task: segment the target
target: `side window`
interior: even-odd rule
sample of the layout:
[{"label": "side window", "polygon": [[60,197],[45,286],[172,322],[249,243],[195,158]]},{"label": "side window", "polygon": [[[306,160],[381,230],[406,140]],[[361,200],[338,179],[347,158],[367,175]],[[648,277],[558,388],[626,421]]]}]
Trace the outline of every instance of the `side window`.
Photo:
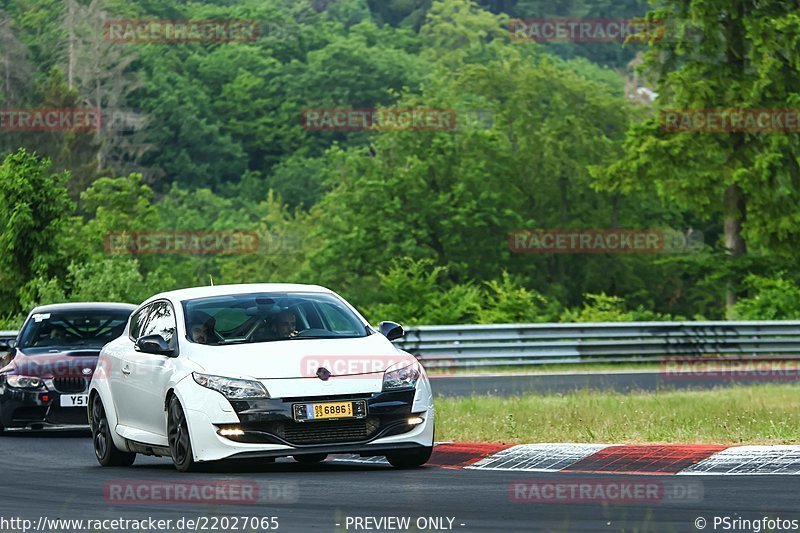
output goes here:
[{"label": "side window", "polygon": [[167,342],[171,341],[176,331],[176,323],[173,311],[171,306],[167,301],[154,302],[150,307],[150,311],[147,316],[147,322],[142,331],[141,336],[157,334],[161,335]]},{"label": "side window", "polygon": [[332,329],[335,333],[352,335],[358,333],[358,325],[353,323],[340,309],[333,305],[326,302],[318,304],[329,323]]},{"label": "side window", "polygon": [[142,328],[146,323],[147,314],[151,306],[147,306],[142,308],[136,312],[132,315],[129,333],[130,338],[135,340],[142,336],[141,334]]}]

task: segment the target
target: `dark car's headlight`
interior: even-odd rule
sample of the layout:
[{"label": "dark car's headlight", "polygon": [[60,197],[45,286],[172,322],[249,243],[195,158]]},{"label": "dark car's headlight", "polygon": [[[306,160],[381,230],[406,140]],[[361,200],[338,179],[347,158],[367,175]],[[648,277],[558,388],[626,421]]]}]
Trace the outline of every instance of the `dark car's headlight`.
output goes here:
[{"label": "dark car's headlight", "polygon": [[12,375],[6,376],[6,380],[9,386],[16,388],[31,390],[35,390],[46,389],[44,382],[41,378],[28,376]]},{"label": "dark car's headlight", "polygon": [[199,385],[219,392],[229,399],[242,399],[269,398],[269,394],[263,384],[257,381],[225,377],[221,376],[209,375],[193,372],[193,378]]},{"label": "dark car's headlight", "polygon": [[395,369],[390,369],[385,372],[383,378],[383,384],[382,388],[384,391],[402,389],[415,387],[421,373],[418,362],[414,362],[403,367]]}]

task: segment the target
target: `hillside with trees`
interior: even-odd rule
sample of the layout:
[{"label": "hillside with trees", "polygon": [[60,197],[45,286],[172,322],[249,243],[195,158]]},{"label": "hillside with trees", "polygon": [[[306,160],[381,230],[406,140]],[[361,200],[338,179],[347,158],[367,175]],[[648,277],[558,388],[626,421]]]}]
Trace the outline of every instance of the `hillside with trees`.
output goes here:
[{"label": "hillside with trees", "polygon": [[[411,324],[746,318],[800,318],[800,253],[800,152],[798,132],[666,132],[661,125],[662,110],[718,108],[800,108],[800,13],[787,1],[663,0],[652,6],[643,1],[445,0],[4,0],[0,5],[0,110],[84,108],[101,110],[103,119],[88,131],[32,131],[0,127],[0,327],[16,327],[32,305],[61,301],[118,300],[136,303],[159,291],[210,283],[299,282],[327,285],[360,307],[371,320],[393,319]],[[660,254],[515,254],[509,247],[509,231],[534,228],[595,229],[660,229],[672,236],[701,235],[695,247]],[[645,18],[665,24],[667,36],[636,42],[543,43],[514,38],[508,27],[515,18]],[[109,254],[108,234],[154,230],[251,231],[258,235],[257,254]],[[342,109],[449,109],[457,124],[447,131],[393,128],[353,131],[315,131],[302,125],[305,110]],[[118,42],[108,37],[108,23],[123,20],[250,21],[259,31],[254,39],[204,42]],[[658,97],[641,99],[642,87]]]}]

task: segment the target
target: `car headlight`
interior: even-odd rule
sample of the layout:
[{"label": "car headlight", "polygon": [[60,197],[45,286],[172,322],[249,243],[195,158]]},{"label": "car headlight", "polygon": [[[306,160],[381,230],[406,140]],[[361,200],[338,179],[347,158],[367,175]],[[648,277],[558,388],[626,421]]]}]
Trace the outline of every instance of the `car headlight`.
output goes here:
[{"label": "car headlight", "polygon": [[259,381],[231,378],[204,374],[193,372],[193,377],[196,383],[202,386],[219,392],[229,399],[238,399],[269,398],[269,395],[265,387]]},{"label": "car headlight", "polygon": [[406,366],[398,369],[389,369],[384,373],[382,389],[385,391],[415,387],[421,374],[418,362],[414,362]]},{"label": "car headlight", "polygon": [[8,385],[15,388],[27,389],[31,390],[46,389],[43,380],[37,377],[14,375],[8,375],[6,378]]}]

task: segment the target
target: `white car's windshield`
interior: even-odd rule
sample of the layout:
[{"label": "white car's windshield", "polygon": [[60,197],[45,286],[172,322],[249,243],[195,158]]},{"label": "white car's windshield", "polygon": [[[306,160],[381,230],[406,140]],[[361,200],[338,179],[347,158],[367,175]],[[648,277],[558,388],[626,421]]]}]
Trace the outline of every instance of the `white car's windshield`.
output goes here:
[{"label": "white car's windshield", "polygon": [[281,340],[320,338],[349,338],[367,336],[371,331],[338,297],[323,293],[299,293],[277,292],[228,295],[194,299],[183,302],[186,319],[187,336],[190,341],[202,344],[218,345],[223,344],[265,342]]}]

